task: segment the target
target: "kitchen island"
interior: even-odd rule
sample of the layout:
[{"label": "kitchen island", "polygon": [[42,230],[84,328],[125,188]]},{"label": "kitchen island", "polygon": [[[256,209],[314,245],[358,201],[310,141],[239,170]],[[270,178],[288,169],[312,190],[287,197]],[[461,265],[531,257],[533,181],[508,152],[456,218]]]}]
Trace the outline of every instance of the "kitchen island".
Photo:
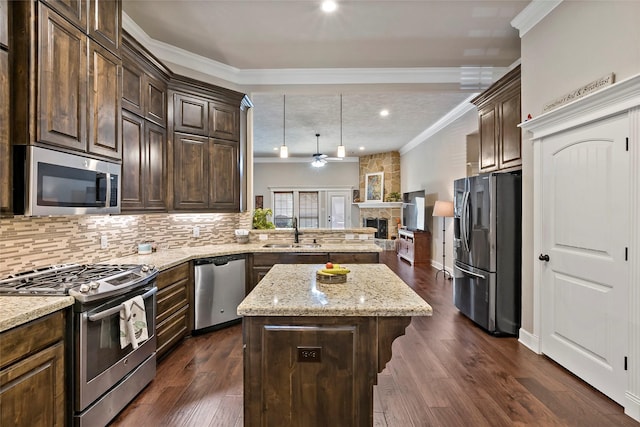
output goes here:
[{"label": "kitchen island", "polygon": [[316,272],[323,265],[303,264],[276,264],[238,307],[238,314],[243,315],[244,359],[244,426],[371,426],[373,422],[373,390],[377,377],[391,357],[391,343],[402,334],[411,321],[411,316],[431,316],[432,308],[384,264],[350,264],[346,284],[324,284],[317,281]]}]

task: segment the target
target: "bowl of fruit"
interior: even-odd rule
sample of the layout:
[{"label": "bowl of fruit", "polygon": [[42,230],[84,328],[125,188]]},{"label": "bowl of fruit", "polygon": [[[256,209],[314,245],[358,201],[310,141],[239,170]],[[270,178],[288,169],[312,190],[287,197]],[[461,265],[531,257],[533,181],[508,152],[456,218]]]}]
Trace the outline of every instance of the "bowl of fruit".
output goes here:
[{"label": "bowl of fruit", "polygon": [[329,262],[327,262],[323,268],[317,270],[316,274],[316,278],[318,282],[325,284],[346,283],[347,279],[347,274],[351,271],[343,266]]}]

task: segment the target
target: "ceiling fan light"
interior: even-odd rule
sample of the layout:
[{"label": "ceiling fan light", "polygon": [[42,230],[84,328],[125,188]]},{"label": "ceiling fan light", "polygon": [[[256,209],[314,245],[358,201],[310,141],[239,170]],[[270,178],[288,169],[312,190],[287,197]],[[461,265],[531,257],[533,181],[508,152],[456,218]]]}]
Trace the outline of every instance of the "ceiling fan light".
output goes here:
[{"label": "ceiling fan light", "polygon": [[311,164],[313,167],[318,168],[322,167],[326,164],[326,160],[317,158],[313,160]]},{"label": "ceiling fan light", "polygon": [[337,155],[338,158],[344,158],[346,155],[346,151],[345,146],[341,144],[341,145],[338,146]]},{"label": "ceiling fan light", "polygon": [[286,145],[282,145],[280,148],[280,155],[279,153],[280,158],[288,158],[288,148]]}]

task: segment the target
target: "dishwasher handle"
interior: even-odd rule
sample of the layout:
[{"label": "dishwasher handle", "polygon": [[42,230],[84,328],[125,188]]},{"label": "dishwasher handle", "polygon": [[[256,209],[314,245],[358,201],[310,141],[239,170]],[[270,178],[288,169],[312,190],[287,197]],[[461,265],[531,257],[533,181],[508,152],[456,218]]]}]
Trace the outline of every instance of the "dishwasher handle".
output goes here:
[{"label": "dishwasher handle", "polygon": [[208,265],[212,264],[216,266],[220,266],[227,265],[230,261],[243,260],[245,259],[244,255],[227,255],[225,256],[220,256],[208,258],[201,258],[194,261],[194,266]]}]

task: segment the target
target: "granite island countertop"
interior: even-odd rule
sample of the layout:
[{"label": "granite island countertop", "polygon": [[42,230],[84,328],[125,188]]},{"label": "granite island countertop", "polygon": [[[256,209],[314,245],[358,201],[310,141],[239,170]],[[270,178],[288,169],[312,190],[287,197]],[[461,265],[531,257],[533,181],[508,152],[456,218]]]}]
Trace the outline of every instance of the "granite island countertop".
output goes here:
[{"label": "granite island countertop", "polygon": [[307,264],[276,264],[237,308],[237,314],[245,316],[427,316],[432,315],[432,308],[385,264],[350,264],[345,266],[350,269],[346,283],[338,284],[323,284],[316,281],[316,272],[323,265]]}]

